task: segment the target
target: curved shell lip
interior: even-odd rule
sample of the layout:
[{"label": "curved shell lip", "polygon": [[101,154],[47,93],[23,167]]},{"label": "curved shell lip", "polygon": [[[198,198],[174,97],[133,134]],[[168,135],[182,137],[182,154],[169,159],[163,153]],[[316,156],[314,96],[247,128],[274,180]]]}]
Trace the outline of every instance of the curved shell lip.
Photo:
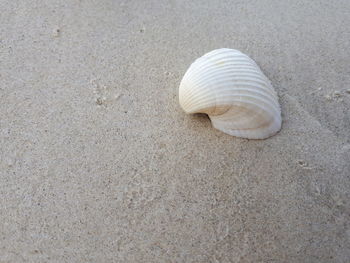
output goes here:
[{"label": "curved shell lip", "polygon": [[229,135],[251,139],[265,139],[275,134],[281,129],[282,125],[281,109],[278,100],[278,96],[269,79],[265,76],[256,62],[245,54],[237,50],[226,48],[220,48],[207,53],[193,62],[184,75],[179,88],[179,102],[184,111],[188,114],[197,113],[207,113],[212,122],[213,127]]},{"label": "curved shell lip", "polygon": [[243,130],[237,129],[226,129],[221,127],[217,127],[215,121],[212,116],[209,116],[210,119],[214,128],[224,133],[232,136],[244,138],[248,139],[261,140],[266,139],[273,136],[278,134],[280,131],[282,127],[282,123],[283,123],[281,119],[277,119],[273,121],[275,125],[271,126],[274,128],[266,129],[268,131],[266,131],[263,136],[262,133],[255,133],[257,132],[253,130],[255,129],[241,129]]}]

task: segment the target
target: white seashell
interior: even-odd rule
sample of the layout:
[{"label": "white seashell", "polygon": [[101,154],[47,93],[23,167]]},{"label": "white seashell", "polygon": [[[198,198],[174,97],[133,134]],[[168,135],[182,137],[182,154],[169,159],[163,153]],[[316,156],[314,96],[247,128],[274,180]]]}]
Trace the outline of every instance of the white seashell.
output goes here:
[{"label": "white seashell", "polygon": [[277,133],[281,127],[281,113],[277,95],[269,80],[262,72],[259,67],[251,58],[237,50],[222,48],[210,52],[199,58],[189,67],[182,80],[179,89],[179,101],[181,106],[186,113],[204,113],[208,114],[214,127],[230,135],[235,136],[252,139],[265,139]]}]

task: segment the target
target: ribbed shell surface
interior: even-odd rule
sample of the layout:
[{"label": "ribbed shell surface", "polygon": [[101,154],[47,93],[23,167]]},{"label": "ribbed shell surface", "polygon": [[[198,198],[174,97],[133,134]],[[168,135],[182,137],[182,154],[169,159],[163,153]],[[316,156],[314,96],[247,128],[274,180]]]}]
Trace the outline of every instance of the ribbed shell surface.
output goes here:
[{"label": "ribbed shell surface", "polygon": [[281,113],[277,95],[269,80],[262,72],[259,67],[251,58],[237,50],[222,48],[210,52],[199,58],[189,67],[182,80],[179,89],[179,99],[181,107],[188,113],[204,113],[208,114],[214,127],[228,134],[235,136],[252,139],[263,139],[272,136],[281,129]]}]

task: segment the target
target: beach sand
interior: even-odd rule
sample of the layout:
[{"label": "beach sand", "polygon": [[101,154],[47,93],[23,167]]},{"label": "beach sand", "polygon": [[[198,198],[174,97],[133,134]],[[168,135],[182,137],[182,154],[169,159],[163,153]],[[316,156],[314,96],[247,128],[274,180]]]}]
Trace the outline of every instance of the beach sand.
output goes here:
[{"label": "beach sand", "polygon": [[[0,262],[297,262],[349,262],[350,248],[350,1],[267,0],[263,1],[184,1],[113,1],[109,0],[35,1],[1,0],[0,5],[0,210]],[[283,118],[282,131],[267,140],[250,140],[233,137],[214,129],[206,115],[186,115],[178,104],[178,87],[184,73],[194,60],[209,51],[221,47],[238,49],[255,60],[272,83],[279,95]]]}]

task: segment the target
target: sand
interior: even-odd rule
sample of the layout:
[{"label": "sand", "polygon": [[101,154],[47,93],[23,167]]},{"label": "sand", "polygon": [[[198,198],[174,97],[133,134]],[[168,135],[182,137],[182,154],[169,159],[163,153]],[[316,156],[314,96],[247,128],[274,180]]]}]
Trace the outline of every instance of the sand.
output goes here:
[{"label": "sand", "polygon": [[[113,1],[109,0],[35,1],[1,0],[0,5],[0,210],[0,262],[292,262],[350,262],[350,93],[350,1],[269,0],[259,1],[183,1]],[[191,116],[184,114],[178,103],[178,86],[184,73],[194,59],[213,49],[223,47],[238,49],[252,57],[270,79],[279,95],[283,116],[283,128],[277,135],[266,140],[249,140],[232,137],[212,128],[210,121],[205,115]]]}]

